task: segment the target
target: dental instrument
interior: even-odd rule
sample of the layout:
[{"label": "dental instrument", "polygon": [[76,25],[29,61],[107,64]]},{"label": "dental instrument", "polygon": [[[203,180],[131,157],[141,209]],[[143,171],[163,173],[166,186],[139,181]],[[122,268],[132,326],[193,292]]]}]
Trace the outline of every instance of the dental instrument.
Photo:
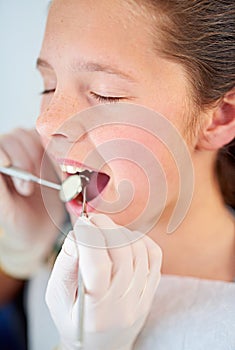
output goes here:
[{"label": "dental instrument", "polygon": [[0,167],[0,173],[13,177],[21,179],[25,181],[33,182],[59,191],[60,199],[64,202],[68,202],[71,200],[76,198],[82,191],[83,182],[89,182],[89,178],[82,174],[77,174],[70,176],[64,180],[62,184],[57,184],[52,182],[38,177],[29,172],[23,170],[15,167]]},{"label": "dental instrument", "polygon": [[[80,269],[78,269],[78,306],[79,310],[78,321],[78,348],[81,349],[83,348],[83,342],[84,324],[84,306],[85,292],[85,288],[82,276]],[[80,216],[82,217],[86,217],[87,219],[88,215],[86,209],[87,202],[86,199],[86,187],[85,185],[82,189],[83,197],[82,210]]]}]

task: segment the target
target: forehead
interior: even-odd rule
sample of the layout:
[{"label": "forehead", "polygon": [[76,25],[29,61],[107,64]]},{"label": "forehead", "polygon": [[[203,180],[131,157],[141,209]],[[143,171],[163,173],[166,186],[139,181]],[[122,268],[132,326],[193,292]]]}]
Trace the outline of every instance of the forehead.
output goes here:
[{"label": "forehead", "polygon": [[83,50],[88,51],[92,49],[97,50],[102,54],[110,55],[111,51],[118,52],[120,55],[128,52],[134,54],[139,53],[146,54],[151,51],[153,47],[153,43],[151,35],[151,27],[148,19],[139,6],[132,4],[127,0],[54,0],[50,8],[46,30],[44,40],[43,49],[52,50],[57,50],[59,55],[61,50],[69,52],[73,50],[82,52]]},{"label": "forehead", "polygon": [[126,25],[131,21],[131,22],[135,19],[141,20],[147,13],[146,11],[143,11],[143,7],[139,6],[136,1],[128,0],[61,0],[55,0],[51,2],[49,14],[54,16],[54,19],[58,18],[63,21],[67,19],[76,21],[78,25],[82,24],[77,21],[78,16],[83,16],[84,23],[91,25],[94,21],[102,23],[102,22],[114,24],[116,22],[119,26]]}]

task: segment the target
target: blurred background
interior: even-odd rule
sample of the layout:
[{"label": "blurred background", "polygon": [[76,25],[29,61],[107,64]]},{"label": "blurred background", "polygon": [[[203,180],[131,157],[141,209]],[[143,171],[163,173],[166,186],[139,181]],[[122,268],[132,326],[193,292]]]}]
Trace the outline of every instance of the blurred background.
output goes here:
[{"label": "blurred background", "polygon": [[[0,45],[1,49],[0,60],[0,135],[17,127],[33,127],[39,111],[40,97],[40,93],[43,89],[41,78],[35,68],[35,63],[39,53],[43,35],[48,8],[49,0],[0,0]],[[27,345],[26,340],[27,324],[24,311],[24,287],[14,300],[0,303],[0,350],[27,350]]]},{"label": "blurred background", "polygon": [[41,78],[35,68],[35,63],[40,50],[48,8],[49,0],[0,0],[0,45],[1,49],[0,62],[0,74],[1,78],[0,89],[0,97],[1,107],[0,114],[0,134],[18,126],[24,126],[29,127],[34,125],[39,110],[40,92],[42,88]]}]

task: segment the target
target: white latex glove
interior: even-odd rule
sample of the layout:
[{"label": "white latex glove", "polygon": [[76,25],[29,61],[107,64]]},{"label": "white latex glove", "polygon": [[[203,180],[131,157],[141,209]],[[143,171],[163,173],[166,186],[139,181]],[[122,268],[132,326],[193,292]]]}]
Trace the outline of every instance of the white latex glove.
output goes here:
[{"label": "white latex glove", "polygon": [[[49,190],[44,192],[47,197],[47,204],[51,206],[50,217],[45,206],[44,198],[42,198],[40,186],[35,184],[6,176],[0,173],[0,226],[2,233],[0,236],[0,266],[6,273],[17,278],[27,278],[34,274],[41,264],[43,260],[50,250],[58,233],[58,229],[52,220],[56,220],[58,224],[63,222],[65,215],[64,207],[60,201],[57,191]],[[0,166],[8,166],[12,165],[40,176],[41,164],[44,154],[44,150],[40,142],[39,136],[35,130],[16,129],[11,133],[0,136]],[[50,179],[57,181],[53,168],[48,158],[46,168]]]},{"label": "white latex glove", "polygon": [[[150,309],[154,295],[160,279],[160,272],[162,257],[161,248],[148,237],[137,232],[133,232],[112,222],[107,216],[100,214],[94,214],[88,218],[79,218],[75,225],[74,230],[67,236],[62,249],[55,263],[48,285],[46,295],[46,301],[52,317],[61,337],[61,349],[72,350],[79,349],[78,342],[78,302],[77,298],[78,272],[78,254],[79,256],[79,266],[81,270],[86,290],[85,301],[84,328],[84,350],[131,350],[135,340],[143,326]],[[84,243],[98,247],[112,244],[117,241],[114,236],[118,237],[118,241],[127,243],[121,248],[96,248],[83,245]],[[142,237],[133,243],[133,237]],[[112,230],[104,229],[108,227]]]}]

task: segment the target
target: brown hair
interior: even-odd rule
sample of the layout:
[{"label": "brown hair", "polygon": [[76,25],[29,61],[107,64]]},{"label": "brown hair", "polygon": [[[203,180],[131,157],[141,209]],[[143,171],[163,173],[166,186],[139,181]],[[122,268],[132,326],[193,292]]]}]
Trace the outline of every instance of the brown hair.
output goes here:
[{"label": "brown hair", "polygon": [[[202,110],[219,102],[228,91],[235,87],[235,0],[136,0],[135,3],[140,3],[142,8],[146,8],[153,19],[157,19],[158,27],[158,31],[157,35],[163,45],[161,45],[160,50],[163,55],[182,64],[188,76],[192,86],[194,104]],[[216,171],[223,196],[226,204],[235,208],[235,183],[234,179],[235,167],[235,138],[233,141],[219,150],[216,163]],[[191,128],[197,124],[196,118],[192,118],[190,125]]]}]

